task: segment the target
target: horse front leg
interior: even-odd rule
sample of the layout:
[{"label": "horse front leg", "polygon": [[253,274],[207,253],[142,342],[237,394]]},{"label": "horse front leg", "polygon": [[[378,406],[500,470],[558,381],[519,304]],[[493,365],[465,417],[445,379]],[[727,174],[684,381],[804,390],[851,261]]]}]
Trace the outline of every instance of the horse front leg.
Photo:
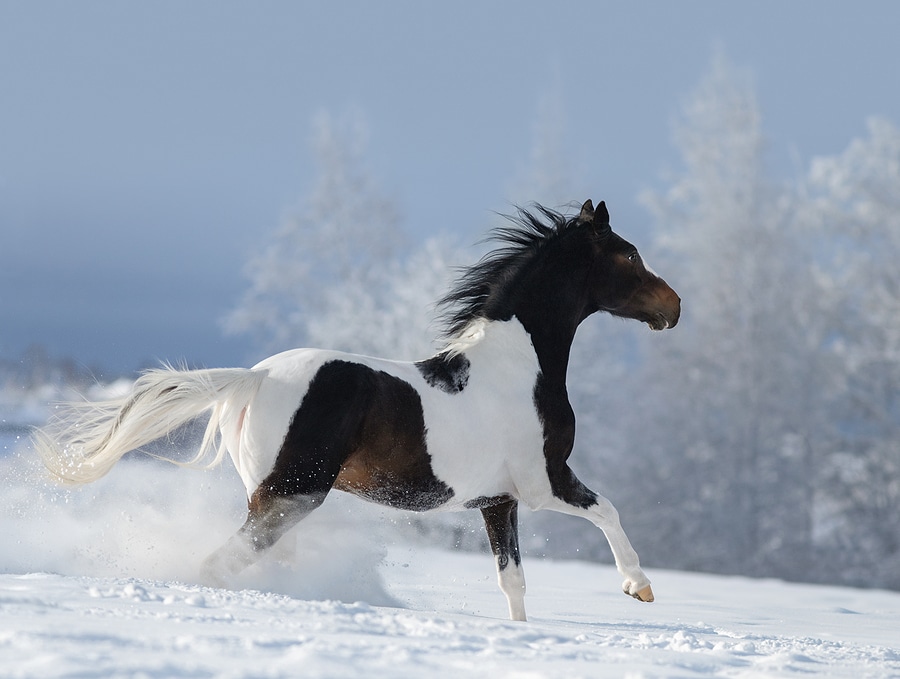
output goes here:
[{"label": "horse front leg", "polygon": [[586,487],[574,474],[568,466],[564,464],[564,468],[551,476],[552,497],[541,504],[540,508],[586,518],[602,530],[610,546],[619,573],[624,576],[623,591],[636,599],[646,602],[652,602],[654,598],[649,579],[640,567],[639,557],[630,542],[620,523],[618,512],[609,500]]},{"label": "horse front leg", "polygon": [[525,590],[525,582],[519,550],[517,516],[518,501],[513,498],[495,505],[481,508],[491,549],[495,557],[499,587],[506,597],[508,603],[510,619],[514,621],[526,621],[524,602]]}]

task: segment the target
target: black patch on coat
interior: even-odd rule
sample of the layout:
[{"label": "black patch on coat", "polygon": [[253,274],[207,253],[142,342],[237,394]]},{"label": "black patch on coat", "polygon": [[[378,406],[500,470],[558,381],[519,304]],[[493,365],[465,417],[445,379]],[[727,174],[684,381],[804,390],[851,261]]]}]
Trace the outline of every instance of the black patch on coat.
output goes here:
[{"label": "black patch on coat", "polygon": [[510,558],[517,567],[522,563],[519,549],[517,515],[518,501],[509,497],[505,502],[481,508],[491,549],[496,559],[498,571],[502,571],[508,568]]},{"label": "black patch on coat", "polygon": [[324,364],[317,372],[291,422],[272,471],[254,494],[271,494],[280,496],[317,495],[335,487],[376,502],[407,510],[429,510],[446,503],[455,494],[451,488],[435,477],[426,445],[424,416],[420,397],[412,386],[399,378],[354,362],[335,360]]},{"label": "black patch on coat", "polygon": [[470,363],[464,354],[458,354],[450,355],[445,352],[426,360],[416,362],[416,366],[429,385],[450,394],[457,394],[463,391],[468,384]]},{"label": "black patch on coat", "polygon": [[503,494],[502,495],[492,496],[481,496],[465,502],[463,506],[467,509],[483,509],[492,507],[509,501],[513,499],[511,495]]},{"label": "black patch on coat", "polygon": [[534,402],[543,429],[546,470],[553,495],[571,505],[585,509],[596,504],[597,495],[583,484],[575,475],[567,464],[567,460],[574,446],[575,436],[575,416],[567,396],[564,383],[561,389],[553,386],[543,373],[539,373],[534,389]]}]

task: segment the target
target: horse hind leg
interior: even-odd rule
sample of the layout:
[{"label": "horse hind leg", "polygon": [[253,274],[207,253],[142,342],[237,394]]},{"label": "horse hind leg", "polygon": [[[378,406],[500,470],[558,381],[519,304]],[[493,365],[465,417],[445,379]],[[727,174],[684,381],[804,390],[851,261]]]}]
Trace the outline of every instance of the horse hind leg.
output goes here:
[{"label": "horse hind leg", "polygon": [[291,528],[322,504],[336,481],[348,444],[334,437],[318,441],[309,433],[314,430],[301,418],[295,417],[279,452],[273,470],[250,497],[247,520],[234,536],[205,560],[200,573],[209,582],[223,586],[232,577],[256,561]]},{"label": "horse hind leg", "polygon": [[235,535],[204,562],[202,573],[209,581],[221,583],[253,563],[289,529],[318,507],[335,484],[342,466],[351,453],[359,447],[359,434],[375,395],[368,369],[348,362],[332,362],[319,369],[291,420],[272,470],[251,496],[247,520]]},{"label": "horse hind leg", "polygon": [[518,501],[513,498],[498,504],[481,509],[490,544],[496,563],[499,587],[506,597],[508,603],[510,619],[514,621],[526,621],[524,601],[525,591],[525,583],[518,543],[518,534],[517,515]]},{"label": "horse hind leg", "polygon": [[327,495],[327,491],[286,496],[262,492],[259,488],[251,498],[247,519],[241,528],[225,544],[210,555],[201,565],[201,576],[204,581],[217,586],[225,586],[236,575],[254,563],[292,527],[321,505]]}]

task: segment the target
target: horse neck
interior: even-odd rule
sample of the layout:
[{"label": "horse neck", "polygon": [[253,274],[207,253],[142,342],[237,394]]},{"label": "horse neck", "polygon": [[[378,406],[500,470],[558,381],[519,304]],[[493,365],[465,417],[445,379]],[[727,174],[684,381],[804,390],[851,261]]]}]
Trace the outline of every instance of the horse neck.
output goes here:
[{"label": "horse neck", "polygon": [[571,347],[578,326],[587,315],[585,310],[586,306],[578,295],[565,294],[565,290],[555,289],[557,294],[547,293],[554,288],[538,288],[536,294],[521,299],[515,314],[529,335],[538,359],[545,386],[558,393],[566,394],[566,376]]},{"label": "horse neck", "polygon": [[591,311],[586,295],[588,278],[593,261],[589,256],[590,251],[577,243],[569,243],[567,247],[560,246],[553,250],[552,255],[547,255],[522,270],[486,303],[487,318],[505,319],[514,318],[521,324],[528,336],[537,358],[544,386],[561,397],[566,397],[566,375],[570,351],[577,327]]},{"label": "horse neck", "polygon": [[569,355],[578,325],[589,315],[587,300],[584,296],[589,263],[575,256],[567,256],[565,266],[557,262],[547,267],[541,267],[520,281],[511,300],[512,314],[522,325],[530,337],[539,363],[545,386],[563,396],[566,392],[566,374],[569,363]]},{"label": "horse neck", "polygon": [[574,327],[570,330],[560,327],[548,327],[542,325],[538,328],[530,328],[523,323],[531,339],[544,379],[545,385],[555,391],[566,392],[566,378],[571,345],[574,338]]},{"label": "horse neck", "polygon": [[503,379],[510,379],[512,374],[524,371],[533,379],[536,372],[542,374],[542,383],[557,392],[565,393],[565,377],[574,329],[568,333],[558,325],[544,323],[535,329],[525,320],[515,315],[507,320],[476,318],[470,323],[460,336],[447,345],[439,354],[465,354],[474,362],[486,365],[506,375]]}]

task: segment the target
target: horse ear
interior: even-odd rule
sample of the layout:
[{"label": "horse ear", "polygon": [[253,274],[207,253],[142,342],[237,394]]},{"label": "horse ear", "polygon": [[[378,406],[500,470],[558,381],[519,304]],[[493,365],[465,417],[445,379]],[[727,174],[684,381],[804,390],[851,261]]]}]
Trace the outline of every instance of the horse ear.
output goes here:
[{"label": "horse ear", "polygon": [[609,214],[606,206],[605,201],[601,201],[597,208],[594,218],[595,225],[600,226],[609,226],[610,220]]},{"label": "horse ear", "polygon": [[589,223],[593,222],[595,215],[594,207],[591,199],[588,199],[582,206],[580,213],[577,220],[580,223]]}]

